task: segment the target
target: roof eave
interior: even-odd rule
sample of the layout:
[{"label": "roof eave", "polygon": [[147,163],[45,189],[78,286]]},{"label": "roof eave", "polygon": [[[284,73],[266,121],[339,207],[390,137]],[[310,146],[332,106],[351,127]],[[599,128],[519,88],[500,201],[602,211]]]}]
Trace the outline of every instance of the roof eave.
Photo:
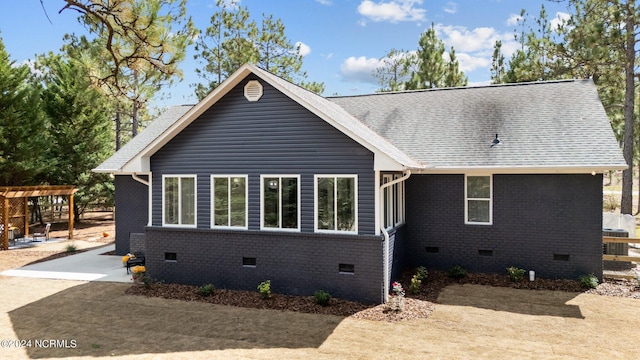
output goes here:
[{"label": "roof eave", "polygon": [[574,165],[552,166],[450,166],[434,166],[423,168],[410,169],[417,174],[441,174],[480,173],[503,174],[589,174],[602,173],[610,171],[623,170],[628,169],[627,165],[616,164],[610,165]]}]

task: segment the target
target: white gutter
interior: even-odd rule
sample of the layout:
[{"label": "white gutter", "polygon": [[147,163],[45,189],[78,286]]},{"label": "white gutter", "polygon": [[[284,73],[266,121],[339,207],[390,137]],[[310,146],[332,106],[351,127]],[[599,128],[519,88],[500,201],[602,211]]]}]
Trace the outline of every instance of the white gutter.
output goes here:
[{"label": "white gutter", "polygon": [[382,233],[384,237],[384,272],[383,276],[384,282],[383,286],[384,292],[384,300],[385,304],[388,300],[389,294],[389,281],[390,283],[389,274],[389,254],[390,252],[389,235],[385,228],[384,223],[384,190],[389,187],[401,182],[406,181],[411,175],[411,170],[406,170],[404,176],[387,183],[381,185],[380,188],[380,197],[379,195],[381,209],[380,214],[380,228]]},{"label": "white gutter", "polygon": [[149,181],[147,180],[145,180],[139,177],[137,173],[135,173],[135,172],[131,174],[132,178],[137,181],[145,185],[145,186],[149,186]]}]

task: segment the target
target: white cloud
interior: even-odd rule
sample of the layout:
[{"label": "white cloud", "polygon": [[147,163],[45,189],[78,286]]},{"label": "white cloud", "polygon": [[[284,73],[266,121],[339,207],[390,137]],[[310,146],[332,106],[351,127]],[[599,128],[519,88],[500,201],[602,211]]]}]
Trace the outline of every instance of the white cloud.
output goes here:
[{"label": "white cloud", "polygon": [[517,24],[520,19],[522,19],[522,16],[518,14],[511,14],[507,20],[506,23],[508,26],[513,26],[517,25]]},{"label": "white cloud", "polygon": [[341,73],[345,81],[356,81],[377,83],[376,82],[372,75],[373,71],[378,67],[380,60],[376,58],[367,58],[364,56],[357,57],[352,56],[345,60],[340,67]]},{"label": "white cloud", "polygon": [[434,26],[439,38],[441,38],[448,47],[453,46],[456,51],[467,52],[473,52],[484,51],[488,49],[492,49],[496,41],[502,39],[502,35],[498,33],[496,29],[489,27],[480,27],[470,30],[463,26],[447,26],[440,24]]},{"label": "white cloud", "polygon": [[304,57],[311,53],[311,48],[307,45],[299,41],[295,43],[295,45],[298,50],[298,54]]},{"label": "white cloud", "polygon": [[475,56],[465,53],[456,53],[456,58],[459,63],[459,69],[463,72],[468,73],[477,69],[484,68],[489,68],[491,65],[491,60],[490,58]]},{"label": "white cloud", "polygon": [[314,0],[317,2],[323,5],[332,5],[332,1],[328,0]]},{"label": "white cloud", "polygon": [[415,6],[422,4],[422,0],[392,0],[375,2],[370,0],[363,0],[357,8],[359,14],[364,16],[367,18],[377,22],[382,21],[388,21],[392,23],[403,21],[420,21],[425,20],[425,16],[426,10]]},{"label": "white cloud", "polygon": [[448,2],[443,8],[443,10],[447,13],[451,14],[455,14],[457,11],[457,3],[453,2]]}]

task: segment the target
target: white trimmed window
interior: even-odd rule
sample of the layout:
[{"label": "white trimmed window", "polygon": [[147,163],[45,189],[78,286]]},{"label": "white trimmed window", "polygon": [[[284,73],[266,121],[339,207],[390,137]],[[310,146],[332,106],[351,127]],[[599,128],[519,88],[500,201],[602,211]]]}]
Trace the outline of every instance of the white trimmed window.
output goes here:
[{"label": "white trimmed window", "polygon": [[350,232],[357,233],[357,175],[315,175],[315,202],[316,206],[315,227],[315,231],[331,231]]},{"label": "white trimmed window", "polygon": [[212,207],[211,212],[212,216],[211,223],[212,227],[238,228],[247,229],[247,217],[248,211],[247,204],[248,192],[246,175],[211,175],[211,181]]},{"label": "white trimmed window", "polygon": [[163,225],[174,226],[172,225],[196,227],[196,175],[163,175]]},{"label": "white trimmed window", "polygon": [[480,176],[472,175],[465,175],[465,224],[471,224],[492,225],[492,175]]},{"label": "white trimmed window", "polygon": [[300,176],[281,175],[261,175],[262,186],[261,197],[261,229],[287,230],[300,230],[300,189],[299,184]]},{"label": "white trimmed window", "polygon": [[[401,224],[405,222],[404,195],[404,182],[400,182],[385,188],[383,193],[384,211],[384,224],[385,230]],[[384,174],[382,178],[382,183],[386,184],[403,176],[400,174]]]}]

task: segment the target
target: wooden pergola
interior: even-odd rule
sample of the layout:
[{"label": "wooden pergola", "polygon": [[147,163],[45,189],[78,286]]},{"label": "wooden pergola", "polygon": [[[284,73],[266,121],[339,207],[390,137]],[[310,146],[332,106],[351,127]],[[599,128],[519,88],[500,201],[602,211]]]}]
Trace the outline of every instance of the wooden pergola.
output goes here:
[{"label": "wooden pergola", "polygon": [[24,237],[29,235],[29,218],[28,197],[53,196],[68,196],[69,216],[68,224],[69,234],[69,239],[73,239],[74,217],[73,210],[74,198],[74,194],[77,190],[74,186],[60,185],[43,185],[40,186],[0,187],[0,223],[2,226],[2,250],[8,250],[9,246],[9,224],[17,227],[23,230]]}]

